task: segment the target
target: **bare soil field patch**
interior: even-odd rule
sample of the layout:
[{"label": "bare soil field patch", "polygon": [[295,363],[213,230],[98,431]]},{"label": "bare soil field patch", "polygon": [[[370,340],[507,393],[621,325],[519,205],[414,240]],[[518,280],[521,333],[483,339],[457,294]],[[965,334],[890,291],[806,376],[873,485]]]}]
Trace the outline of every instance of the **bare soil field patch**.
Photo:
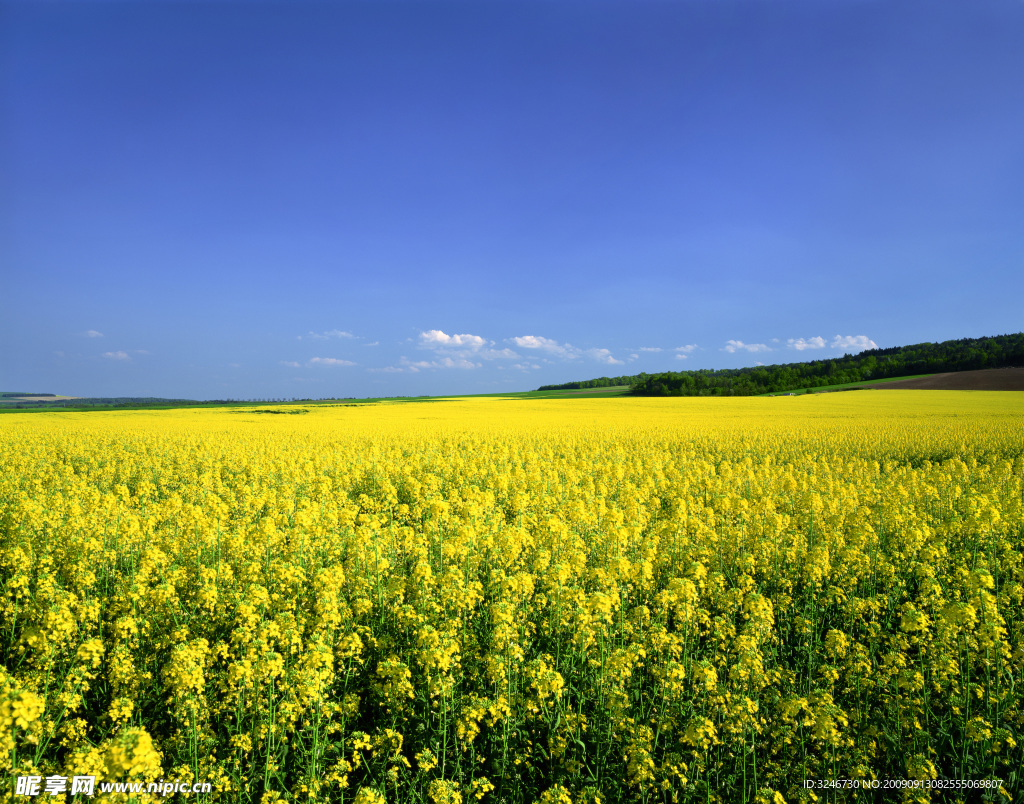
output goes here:
[{"label": "bare soil field patch", "polygon": [[1004,368],[941,373],[919,378],[893,381],[866,387],[882,390],[895,389],[964,390],[987,390],[1024,391],[1024,367]]}]

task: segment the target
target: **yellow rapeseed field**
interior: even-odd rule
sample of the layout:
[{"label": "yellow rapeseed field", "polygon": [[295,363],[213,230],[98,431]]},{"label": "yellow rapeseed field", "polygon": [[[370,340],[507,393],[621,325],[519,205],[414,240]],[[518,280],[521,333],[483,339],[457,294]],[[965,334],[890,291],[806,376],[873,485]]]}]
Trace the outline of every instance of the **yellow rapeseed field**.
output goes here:
[{"label": "yellow rapeseed field", "polygon": [[[892,390],[779,398],[715,399],[481,399],[298,408],[4,414],[0,419],[0,764],[10,799],[18,776],[94,776],[98,781],[211,781],[213,792],[186,800],[579,804],[631,802],[869,800],[1010,800],[1024,795],[1024,394]],[[161,794],[125,794],[106,799],[162,800]]]}]

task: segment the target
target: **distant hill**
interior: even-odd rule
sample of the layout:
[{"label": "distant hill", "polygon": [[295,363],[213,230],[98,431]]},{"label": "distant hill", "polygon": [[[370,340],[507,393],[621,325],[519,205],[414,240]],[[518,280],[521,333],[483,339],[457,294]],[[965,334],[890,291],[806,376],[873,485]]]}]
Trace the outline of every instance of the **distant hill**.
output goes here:
[{"label": "distant hill", "polygon": [[202,400],[171,398],[139,397],[75,397],[50,394],[24,394],[17,392],[0,392],[0,410],[7,411],[14,409],[92,409],[115,408],[125,409],[148,408],[175,408],[203,406],[207,407],[226,406],[250,406],[256,404],[272,404],[290,402],[310,402],[314,400],[275,398]]},{"label": "distant hill", "polygon": [[150,397],[116,397],[94,398],[63,396],[50,393],[32,393],[0,392],[0,407],[25,409],[30,408],[130,407],[151,406],[176,406],[200,404],[194,400],[154,398]]},{"label": "distant hill", "polygon": [[617,385],[629,385],[633,395],[654,396],[744,396],[816,388],[897,377],[1020,366],[1024,366],[1024,333],[975,338],[862,351],[858,354],[822,360],[734,369],[683,371],[671,371],[653,374],[644,373],[541,386],[538,390],[601,388]]}]

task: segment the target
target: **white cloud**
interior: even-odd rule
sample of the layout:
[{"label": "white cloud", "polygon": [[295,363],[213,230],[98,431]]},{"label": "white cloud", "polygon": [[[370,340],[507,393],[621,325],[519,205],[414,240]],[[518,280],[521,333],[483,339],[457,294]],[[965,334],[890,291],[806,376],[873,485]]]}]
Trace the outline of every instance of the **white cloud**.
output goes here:
[{"label": "white cloud", "polygon": [[676,352],[691,353],[699,347],[695,344],[690,344],[674,348]]},{"label": "white cloud", "polygon": [[446,356],[436,360],[430,360],[412,361],[403,356],[400,360],[400,363],[409,370],[415,372],[424,369],[474,369],[482,367],[482,364],[473,362],[461,356]]},{"label": "white cloud", "polygon": [[631,353],[628,358],[629,362],[635,360],[639,358],[639,354],[633,353]]},{"label": "white cloud", "polygon": [[357,364],[354,362],[342,359],[314,357],[308,361],[308,366],[353,366]]},{"label": "white cloud", "polygon": [[817,336],[807,339],[800,338],[796,339],[790,338],[787,342],[789,347],[801,351],[808,349],[815,349],[824,348],[826,344],[825,340],[821,336]]},{"label": "white cloud", "polygon": [[553,354],[564,355],[572,354],[574,355],[578,352],[575,348],[568,344],[560,344],[554,340],[540,336],[530,335],[524,336],[516,336],[511,339],[515,344],[522,348],[534,350],[542,350]]},{"label": "white cloud", "polygon": [[685,354],[676,354],[674,359],[680,360],[684,360],[688,359],[689,355]]},{"label": "white cloud", "polygon": [[521,370],[526,371],[534,369],[539,369],[540,365],[535,363],[529,364],[517,363],[512,365],[512,369],[513,368]]},{"label": "white cloud", "polygon": [[559,348],[558,344],[554,340],[532,335],[518,336],[511,338],[515,343],[522,348],[555,350]]},{"label": "white cloud", "polygon": [[837,335],[830,345],[834,349],[854,350],[856,352],[878,348],[876,343],[865,335],[849,336],[845,336]]},{"label": "white cloud", "polygon": [[106,352],[102,355],[104,358],[121,361],[127,361],[131,359],[129,355],[124,351],[116,351]]},{"label": "white cloud", "polygon": [[567,343],[561,344],[552,339],[534,335],[518,336],[509,339],[521,348],[542,351],[566,359],[577,359],[582,355],[581,350]]},{"label": "white cloud", "polygon": [[504,348],[499,350],[495,349],[486,349],[480,350],[476,355],[484,359],[515,359],[520,357],[518,353],[508,348]]},{"label": "white cloud", "polygon": [[487,340],[480,336],[469,334],[459,334],[449,335],[440,330],[431,330],[420,333],[420,344],[429,348],[444,347],[459,347],[473,349],[479,349],[488,344]]},{"label": "white cloud", "polygon": [[[319,333],[315,333],[311,331],[305,337],[315,340],[326,340],[334,338],[343,338],[350,339],[355,337],[352,333],[335,329]],[[304,336],[297,336],[301,340]]]},{"label": "white cloud", "polygon": [[[521,348],[546,353],[552,356],[564,359],[577,359],[586,356],[598,362],[610,365],[619,365],[625,362],[614,358],[610,350],[605,348],[593,348],[582,350],[567,343],[560,343],[552,339],[534,335],[515,336],[509,340]],[[545,362],[551,362],[545,358]]]},{"label": "white cloud", "polygon": [[364,346],[371,347],[379,346],[379,341],[375,341],[373,342],[364,344]]},{"label": "white cloud", "polygon": [[394,373],[403,372],[405,369],[395,366],[385,366],[387,367],[373,368],[368,368],[366,371],[376,373]]},{"label": "white cloud", "polygon": [[586,354],[593,359],[599,362],[610,365],[621,365],[625,361],[615,359],[611,353],[610,350],[601,348],[594,348],[586,351]]},{"label": "white cloud", "polygon": [[759,361],[755,361],[755,365],[758,366],[764,366],[765,364],[763,362]]},{"label": "white cloud", "polygon": [[95,330],[90,329],[83,333],[83,336],[89,338],[99,338],[104,337],[102,333]]},{"label": "white cloud", "polygon": [[726,345],[723,350],[730,353],[734,353],[741,350],[753,353],[771,351],[770,347],[763,343],[747,344],[738,340],[728,340]]},{"label": "white cloud", "polygon": [[661,347],[639,347],[638,351],[643,352],[659,352],[663,351]]},{"label": "white cloud", "polygon": [[438,361],[432,361],[436,367],[445,368],[471,369],[480,368],[482,364],[473,362],[460,357],[456,358],[446,357]]},{"label": "white cloud", "polygon": [[280,361],[280,364],[289,367],[296,368],[300,368],[300,363],[295,361]]},{"label": "white cloud", "polygon": [[[419,334],[419,347],[432,350],[440,357],[457,361],[461,359],[464,363],[472,363],[473,359],[493,360],[502,359],[516,359],[520,356],[510,348],[492,349],[493,341],[489,341],[481,336],[466,333],[450,335],[440,330],[430,330]],[[444,360],[438,361],[438,367],[444,366]]]}]

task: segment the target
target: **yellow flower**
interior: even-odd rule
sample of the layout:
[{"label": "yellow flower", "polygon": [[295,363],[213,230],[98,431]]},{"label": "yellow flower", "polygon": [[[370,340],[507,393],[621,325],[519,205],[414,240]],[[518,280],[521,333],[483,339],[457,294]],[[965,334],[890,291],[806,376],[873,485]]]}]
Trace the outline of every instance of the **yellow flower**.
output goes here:
[{"label": "yellow flower", "polygon": [[149,780],[161,778],[161,755],[156,749],[150,736],[145,730],[136,728],[123,732],[106,743],[104,759],[109,778],[117,779],[128,778],[132,779]]},{"label": "yellow flower", "polygon": [[539,804],[573,804],[571,795],[567,789],[560,784],[556,784],[543,792],[538,800]]},{"label": "yellow flower", "polygon": [[429,796],[433,804],[462,804],[462,796],[455,782],[437,779],[431,781],[429,788]]},{"label": "yellow flower", "polygon": [[7,729],[17,728],[22,729],[29,729],[38,721],[44,710],[45,704],[43,699],[34,693],[25,691],[5,694],[0,700],[0,723]]},{"label": "yellow flower", "polygon": [[438,765],[438,759],[428,747],[420,752],[415,756],[419,768],[422,772],[427,773]]}]

